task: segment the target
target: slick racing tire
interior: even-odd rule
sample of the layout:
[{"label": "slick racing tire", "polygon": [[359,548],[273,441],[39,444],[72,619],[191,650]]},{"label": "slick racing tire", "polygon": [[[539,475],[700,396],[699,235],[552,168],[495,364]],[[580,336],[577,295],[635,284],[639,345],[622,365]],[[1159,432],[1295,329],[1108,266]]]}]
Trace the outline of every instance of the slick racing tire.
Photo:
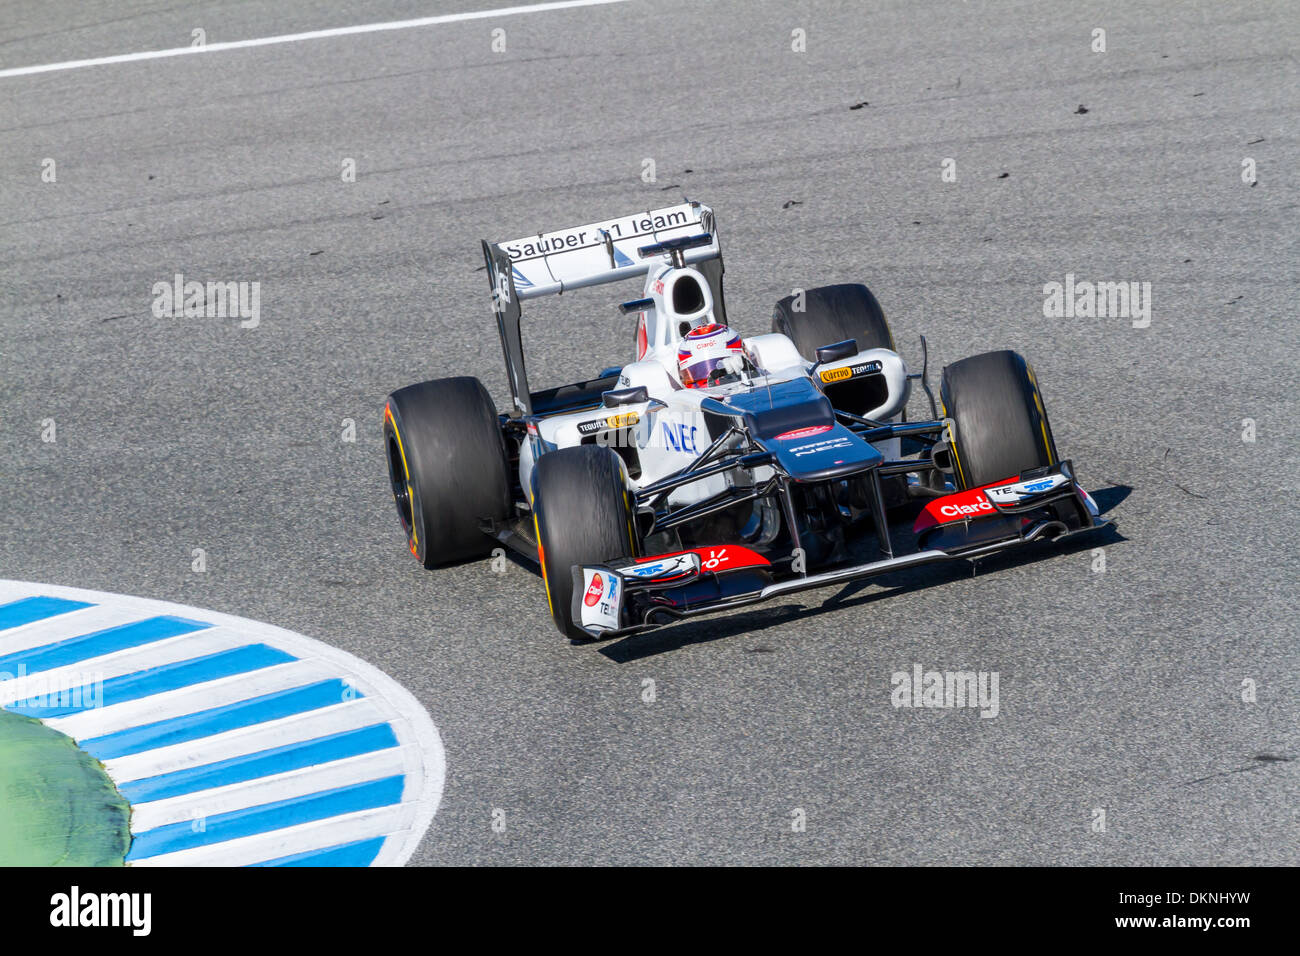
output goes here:
[{"label": "slick racing tire", "polygon": [[505,449],[495,406],[482,384],[475,377],[457,377],[427,381],[400,389],[389,394],[384,413],[384,438],[392,491],[409,549],[427,569],[482,557],[490,554],[495,542],[481,529],[483,520],[505,521],[513,512]]},{"label": "slick racing tire", "polygon": [[1006,350],[975,355],[947,366],[942,373],[941,396],[945,417],[953,421],[955,475],[960,489],[976,488],[1017,475],[1027,470],[1059,461],[1046,411],[1032,368],[1020,354]]},{"label": "slick racing tire", "polygon": [[637,545],[634,517],[623,460],[611,449],[594,444],[560,449],[540,456],[533,474],[534,516],[539,558],[549,606],[558,630],[575,641],[587,641],[591,638],[574,624],[572,613],[573,565],[607,563],[635,556]]},{"label": "slick racing tire", "polygon": [[792,294],[776,302],[772,322],[772,331],[789,337],[801,355],[808,361],[816,361],[816,348],[851,339],[856,340],[859,351],[882,347],[896,352],[892,335],[880,304],[864,284],[839,284],[808,289],[803,294],[803,311],[796,311],[797,297]]}]

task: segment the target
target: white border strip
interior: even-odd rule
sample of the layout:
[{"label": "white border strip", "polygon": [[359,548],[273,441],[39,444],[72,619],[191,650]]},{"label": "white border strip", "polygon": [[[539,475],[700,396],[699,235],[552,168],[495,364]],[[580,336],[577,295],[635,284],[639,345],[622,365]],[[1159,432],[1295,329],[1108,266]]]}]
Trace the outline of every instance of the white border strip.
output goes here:
[{"label": "white border strip", "polygon": [[[380,669],[331,645],[267,623],[180,604],[132,596],[53,585],[0,579],[0,604],[35,595],[60,597],[133,610],[146,617],[171,614],[235,630],[252,643],[260,642],[284,649],[300,659],[329,662],[365,695],[360,701],[369,701],[393,727],[409,762],[418,766],[408,764],[400,814],[375,815],[395,822],[372,866],[402,866],[413,856],[439,805],[445,782],[445,753],[437,728],[423,706],[404,688]],[[241,848],[261,846],[278,856],[297,851],[301,846],[281,852],[286,845],[279,835],[290,832],[306,834],[319,827],[310,825],[229,841]],[[209,865],[229,865],[221,849],[227,844],[215,844],[166,855],[171,862],[198,862]],[[340,843],[380,834],[373,829],[353,836],[343,825]],[[337,828],[345,818],[334,817],[316,823]],[[369,812],[357,815],[359,819],[373,819]],[[131,863],[156,863],[158,858]]]},{"label": "white border strip", "polygon": [[87,669],[85,660],[7,680],[0,672],[0,708],[39,694],[48,693],[50,688],[73,688],[102,679],[107,680],[141,671],[195,659],[231,649],[231,636],[217,627],[200,630],[92,658],[94,670]]},{"label": "white border strip", "polygon": [[146,832],[160,827],[249,808],[286,799],[305,797],[338,787],[371,782],[403,773],[405,769],[399,746],[321,764],[160,800],[131,804],[131,820],[136,832]]},{"label": "white border strip", "polygon": [[368,33],[398,30],[474,20],[628,2],[630,0],[559,0],[550,2],[395,21],[366,24],[195,46],[133,53],[0,70],[1,78],[104,65],[231,50]]},{"label": "white border strip", "polygon": [[278,747],[301,743],[317,738],[387,722],[387,718],[369,697],[361,697],[347,703],[300,713],[276,720],[257,723],[231,731],[103,761],[111,778],[122,785],[181,770],[205,765]]},{"label": "white border strip", "polygon": [[210,709],[245,702],[266,694],[292,690],[340,676],[333,669],[313,660],[300,659],[208,680],[114,704],[100,704],[66,716],[40,718],[47,726],[78,741],[90,740],[161,721],[187,716]]},{"label": "white border strip", "polygon": [[[403,803],[332,817],[213,844],[186,849],[133,861],[129,865],[133,867],[217,866],[224,867],[245,866],[316,850],[321,847],[344,844],[389,835],[381,852],[381,857],[391,844],[393,836],[403,833],[412,812],[411,804]],[[418,834],[418,827],[410,832]]]}]

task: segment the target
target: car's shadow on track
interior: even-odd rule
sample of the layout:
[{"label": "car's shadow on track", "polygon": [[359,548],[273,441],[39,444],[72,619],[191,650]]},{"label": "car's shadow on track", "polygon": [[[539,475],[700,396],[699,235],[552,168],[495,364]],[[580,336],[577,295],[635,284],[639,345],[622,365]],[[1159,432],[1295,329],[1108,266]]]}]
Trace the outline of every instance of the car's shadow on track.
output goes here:
[{"label": "car's shadow on track", "polygon": [[[934,564],[849,583],[819,605],[788,605],[751,610],[734,616],[667,625],[662,629],[618,639],[600,648],[600,653],[616,663],[634,662],[689,646],[747,634],[755,634],[799,620],[868,605],[876,601],[942,586],[975,575],[1003,572],[1053,556],[1068,556],[1127,541],[1114,525],[1056,544],[1045,541],[969,561]],[[1128,496],[1133,489],[1121,485],[1090,492],[1103,517]],[[897,553],[915,548],[911,534],[891,528]],[[746,651],[765,652],[771,648],[757,646]]]},{"label": "car's shadow on track", "polygon": [[1131,486],[1123,485],[1116,485],[1089,493],[1097,505],[1101,515],[1106,516],[1117,506],[1129,497],[1133,490]]}]

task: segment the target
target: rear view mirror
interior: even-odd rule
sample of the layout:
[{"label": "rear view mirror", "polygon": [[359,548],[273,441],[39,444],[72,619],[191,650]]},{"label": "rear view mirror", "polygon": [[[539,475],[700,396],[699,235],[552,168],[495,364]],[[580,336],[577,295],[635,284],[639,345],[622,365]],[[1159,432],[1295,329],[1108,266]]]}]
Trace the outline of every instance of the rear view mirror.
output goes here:
[{"label": "rear view mirror", "polygon": [[649,400],[648,390],[644,385],[635,387],[603,392],[602,398],[604,407],[608,408],[645,403]]},{"label": "rear view mirror", "polygon": [[654,298],[642,298],[635,300],[621,303],[619,307],[621,313],[625,315],[644,311],[654,306]]},{"label": "rear view mirror", "polygon": [[825,364],[847,358],[857,354],[858,350],[855,338],[836,343],[825,345],[816,349],[817,365]]}]

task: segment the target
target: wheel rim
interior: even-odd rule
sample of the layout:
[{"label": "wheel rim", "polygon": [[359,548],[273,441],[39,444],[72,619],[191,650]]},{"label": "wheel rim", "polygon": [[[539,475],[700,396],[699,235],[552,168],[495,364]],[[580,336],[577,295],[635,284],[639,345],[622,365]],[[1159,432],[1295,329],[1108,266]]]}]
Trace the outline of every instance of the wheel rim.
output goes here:
[{"label": "wheel rim", "polygon": [[389,432],[387,439],[389,472],[391,489],[403,528],[410,539],[413,522],[409,479],[406,473],[401,451],[394,432]]}]

